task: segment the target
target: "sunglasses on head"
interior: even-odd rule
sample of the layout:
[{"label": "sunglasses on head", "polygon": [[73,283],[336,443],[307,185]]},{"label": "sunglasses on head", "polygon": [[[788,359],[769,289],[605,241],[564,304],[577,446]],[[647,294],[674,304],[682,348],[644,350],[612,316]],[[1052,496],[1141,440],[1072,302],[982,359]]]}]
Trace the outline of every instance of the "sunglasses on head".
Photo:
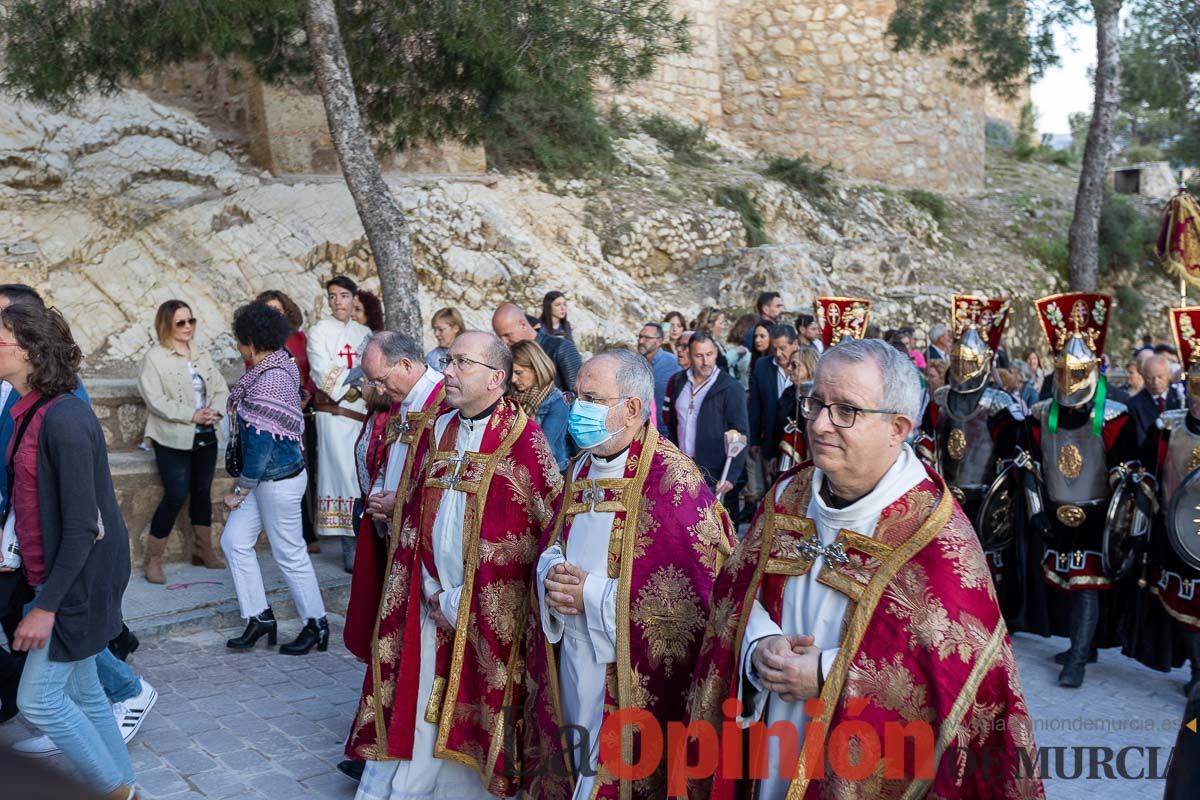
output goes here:
[{"label": "sunglasses on head", "polygon": [[189,318],[175,321],[174,324],[176,328],[182,328],[190,326],[193,327],[195,326],[197,321],[193,316]]}]

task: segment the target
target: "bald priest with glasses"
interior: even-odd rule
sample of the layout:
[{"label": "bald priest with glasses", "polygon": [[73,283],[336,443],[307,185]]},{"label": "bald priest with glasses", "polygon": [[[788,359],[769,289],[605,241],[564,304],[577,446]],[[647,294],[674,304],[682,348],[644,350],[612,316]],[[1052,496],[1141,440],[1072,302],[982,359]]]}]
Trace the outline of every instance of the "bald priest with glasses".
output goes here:
[{"label": "bald priest with glasses", "polygon": [[[756,785],[757,798],[923,796],[965,798],[1044,797],[1041,783],[1023,766],[1037,755],[1010,642],[977,537],[941,478],[921,464],[906,441],[920,415],[921,389],[917,373],[904,355],[879,340],[848,340],[827,351],[818,364],[812,394],[801,402],[813,461],[783,474],[764,500],[751,529],[726,564],[715,585],[702,655],[693,675],[689,716],[743,742],[720,742],[721,752],[749,752],[745,766],[724,758],[714,776],[693,779],[688,797],[734,798]],[[732,708],[739,726],[721,725]]]}]

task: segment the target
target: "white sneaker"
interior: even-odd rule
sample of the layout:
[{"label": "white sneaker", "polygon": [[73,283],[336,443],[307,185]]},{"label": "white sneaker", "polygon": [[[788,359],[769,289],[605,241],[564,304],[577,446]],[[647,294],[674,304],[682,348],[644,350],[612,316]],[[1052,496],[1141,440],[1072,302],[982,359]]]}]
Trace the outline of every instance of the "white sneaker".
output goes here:
[{"label": "white sneaker", "polygon": [[15,753],[30,758],[46,758],[57,755],[62,752],[52,741],[48,736],[43,735],[16,742],[12,748]]},{"label": "white sneaker", "polygon": [[125,701],[113,704],[113,711],[119,729],[126,744],[131,741],[141,727],[146,715],[156,702],[159,693],[142,677],[141,682],[141,690],[138,695]]}]

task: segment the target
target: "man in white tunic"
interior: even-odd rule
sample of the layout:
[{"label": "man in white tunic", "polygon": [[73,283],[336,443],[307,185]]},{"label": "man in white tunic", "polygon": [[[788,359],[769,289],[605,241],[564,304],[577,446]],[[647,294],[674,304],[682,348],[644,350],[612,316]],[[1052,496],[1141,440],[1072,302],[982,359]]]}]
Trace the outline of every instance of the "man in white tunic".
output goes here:
[{"label": "man in white tunic", "polygon": [[[385,617],[398,622],[394,637],[381,627],[379,639],[400,650],[395,671],[380,673],[385,689],[379,702],[366,700],[360,708],[361,727],[352,734],[353,753],[368,758],[357,800],[480,798],[515,795],[517,788],[511,762],[515,757],[505,707],[522,703],[522,672],[512,659],[521,650],[536,547],[562,482],[544,434],[513,402],[503,399],[512,373],[511,350],[492,335],[468,331],[454,341],[444,379],[447,403],[457,410],[439,416],[433,427],[422,485],[395,518],[400,526],[393,573],[407,563],[418,564],[404,601],[384,610]],[[385,719],[386,742],[379,735],[375,719]]]},{"label": "man in white tunic", "polygon": [[[848,341],[830,349],[819,363],[812,393],[801,405],[815,466],[806,464],[784,474],[768,495],[750,531],[726,565],[713,594],[713,613],[692,688],[691,720],[720,726],[727,701],[736,700],[742,726],[767,723],[766,752],[751,743],[748,765],[722,763],[715,775],[695,775],[689,797],[734,797],[753,779],[760,800],[807,796],[861,798],[888,796],[987,797],[1041,797],[1041,783],[1021,770],[1022,759],[1034,756],[1032,732],[1007,634],[978,540],[941,478],[922,467],[906,440],[920,414],[921,389],[916,372],[904,354],[877,340]],[[892,724],[918,726],[929,738],[915,760],[901,750],[879,753],[891,737],[884,729]],[[926,755],[937,768],[931,780],[916,764]],[[853,738],[835,732],[846,721],[858,726]],[[741,753],[740,746],[722,742],[723,752]]]},{"label": "man in white tunic", "polygon": [[[585,451],[569,468],[570,481],[557,517],[550,547],[541,554],[537,567],[538,623],[545,637],[531,644],[529,671],[535,684],[526,713],[530,739],[526,750],[540,755],[535,763],[526,763],[530,796],[570,796],[579,800],[629,791],[635,799],[663,796],[665,769],[647,780],[619,782],[598,763],[601,728],[612,708],[644,709],[663,726],[685,719],[687,683],[702,637],[713,580],[733,542],[732,526],[693,462],[658,434],[648,415],[654,395],[654,374],[644,358],[630,351],[616,350],[595,355],[579,372],[568,423],[573,439]],[[572,736],[566,753],[560,753],[560,729]],[[622,628],[617,607],[629,608]],[[556,769],[561,754],[565,769]],[[558,684],[557,698],[549,686]]]},{"label": "man in white tunic", "polygon": [[335,276],[326,284],[328,304],[333,316],[317,322],[308,333],[308,357],[311,375],[316,387],[314,402],[318,440],[316,526],[318,535],[342,537],[344,565],[349,572],[353,562],[354,528],[354,503],[359,494],[354,456],[354,444],[366,414],[366,406],[361,396],[362,369],[359,360],[363,343],[371,331],[351,318],[357,286],[349,277]]}]

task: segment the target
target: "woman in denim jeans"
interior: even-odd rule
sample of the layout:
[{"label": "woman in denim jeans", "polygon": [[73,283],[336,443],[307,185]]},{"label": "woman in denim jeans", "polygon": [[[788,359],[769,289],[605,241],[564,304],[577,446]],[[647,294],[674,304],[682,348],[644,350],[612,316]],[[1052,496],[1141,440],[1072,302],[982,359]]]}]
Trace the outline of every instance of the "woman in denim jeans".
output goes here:
[{"label": "woman in denim jeans", "polygon": [[130,575],[128,535],[113,489],[103,431],[88,405],[70,393],[77,388],[81,354],[61,313],[19,302],[0,311],[0,376],[20,397],[10,411],[14,424],[11,451],[9,507],[21,552],[21,569],[35,594],[13,636],[11,648],[27,652],[16,701],[24,716],[60,747],[90,786],[112,800],[130,800],[137,795],[130,757],[97,674],[96,656],[121,629],[121,598]]},{"label": "woman in denim jeans", "polygon": [[241,471],[233,494],[224,497],[231,512],[220,542],[229,564],[242,616],[250,620],[243,634],[226,642],[231,649],[249,649],[265,634],[269,645],[276,645],[277,624],[268,603],[254,547],[260,531],[266,530],[273,557],[283,573],[301,618],[307,622],[296,640],[279,648],[282,654],[304,655],[316,645],[321,652],[328,648],[329,629],[318,584],[303,538],[301,504],[308,480],[301,447],[304,428],[297,367],[283,346],[291,332],[287,320],[263,303],[255,302],[236,310],[232,328],[239,352],[252,366],[232,390],[227,409],[241,457]]}]

